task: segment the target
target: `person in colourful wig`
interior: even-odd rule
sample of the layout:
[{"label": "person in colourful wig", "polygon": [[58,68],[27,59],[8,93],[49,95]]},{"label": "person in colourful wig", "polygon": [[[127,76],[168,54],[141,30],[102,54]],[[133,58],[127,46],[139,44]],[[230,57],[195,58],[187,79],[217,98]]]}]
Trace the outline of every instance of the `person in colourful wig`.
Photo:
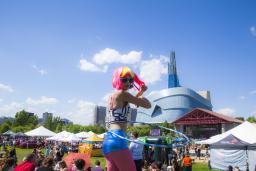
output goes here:
[{"label": "person in colourful wig", "polygon": [[[103,147],[103,152],[106,159],[107,169],[109,171],[136,171],[136,167],[133,160],[132,155],[128,147],[127,141],[120,137],[126,137],[126,133],[127,123],[128,122],[127,118],[131,113],[131,109],[129,103],[142,107],[146,108],[150,108],[151,106],[150,102],[145,98],[141,96],[147,89],[147,87],[144,82],[140,80],[136,74],[128,67],[120,67],[115,70],[113,75],[112,82],[113,87],[116,91],[110,96],[108,104],[108,108],[106,120],[107,125],[109,130],[104,138]],[[138,94],[135,96],[129,93],[128,90],[134,87],[138,89]]]}]

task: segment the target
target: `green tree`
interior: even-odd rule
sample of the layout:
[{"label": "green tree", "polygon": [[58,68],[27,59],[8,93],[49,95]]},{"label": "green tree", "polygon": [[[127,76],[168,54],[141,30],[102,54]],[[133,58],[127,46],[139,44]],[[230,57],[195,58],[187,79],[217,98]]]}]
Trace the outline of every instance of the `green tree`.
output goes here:
[{"label": "green tree", "polygon": [[56,127],[56,128],[55,132],[59,133],[60,132],[63,130],[63,124],[58,123]]},{"label": "green tree", "polygon": [[139,136],[148,136],[150,133],[150,131],[152,127],[149,125],[139,125],[137,126],[130,126],[127,128],[127,132],[134,132],[134,131],[138,132]]},{"label": "green tree", "polygon": [[0,132],[3,133],[9,130],[10,130],[11,126],[6,122],[4,122],[0,127]]},{"label": "green tree", "polygon": [[63,124],[61,118],[59,117],[53,117],[52,124],[53,122],[52,130],[55,131],[57,130],[57,126],[60,125],[62,125]]},{"label": "green tree", "polygon": [[255,123],[256,122],[256,118],[253,116],[251,116],[247,118],[247,121],[253,123]]},{"label": "green tree", "polygon": [[44,127],[52,131],[53,131],[53,117],[52,116],[48,116],[45,121],[43,125]]},{"label": "green tree", "polygon": [[243,121],[245,121],[244,117],[236,117],[236,119]]},{"label": "green tree", "polygon": [[36,115],[32,116],[28,115],[30,114],[24,110],[21,111],[16,113],[15,117],[14,126],[19,126],[32,125],[34,128],[38,123],[38,117]]}]

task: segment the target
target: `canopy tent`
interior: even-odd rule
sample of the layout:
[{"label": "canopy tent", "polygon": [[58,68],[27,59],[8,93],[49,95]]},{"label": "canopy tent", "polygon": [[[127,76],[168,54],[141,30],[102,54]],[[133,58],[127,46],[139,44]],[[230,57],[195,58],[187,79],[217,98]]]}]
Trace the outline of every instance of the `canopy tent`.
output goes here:
[{"label": "canopy tent", "polygon": [[78,136],[80,138],[89,138],[91,135],[87,132],[81,132],[74,135]]},{"label": "canopy tent", "polygon": [[104,137],[106,133],[104,133],[97,135],[99,138],[104,138]]},{"label": "canopy tent", "polygon": [[56,135],[57,134],[49,130],[42,126],[39,127],[33,130],[29,131],[25,133],[27,136],[31,136],[35,137],[33,136],[44,137],[48,137]]},{"label": "canopy tent", "polygon": [[7,131],[2,134],[5,135],[11,136],[16,134],[10,130]]},{"label": "canopy tent", "polygon": [[253,144],[256,144],[256,134],[252,134],[256,131],[256,126],[246,121],[234,128],[224,133],[214,136],[209,139],[202,141],[196,142],[203,144],[210,144],[210,161],[212,169],[219,169],[226,170],[229,165],[234,166],[238,166],[242,170],[246,170],[247,166],[247,161],[250,171],[255,168],[255,161],[250,158],[256,156],[256,146]]},{"label": "canopy tent", "polygon": [[61,131],[63,132],[60,132],[51,137],[50,137],[45,140],[56,141],[57,141],[64,137],[67,137],[74,134],[66,131]]},{"label": "canopy tent", "polygon": [[80,138],[74,134],[71,134],[73,135],[69,135],[68,137],[63,137],[59,139],[59,141],[64,142],[78,142],[82,139]]},{"label": "canopy tent", "polygon": [[95,133],[91,131],[90,131],[87,133],[91,136],[88,137],[95,135]]},{"label": "canopy tent", "polygon": [[13,135],[16,137],[21,137],[28,136],[26,134],[21,132],[18,132]]},{"label": "canopy tent", "polygon": [[249,144],[239,139],[231,134],[219,141],[210,145],[210,162],[211,166],[213,169],[217,169],[226,170],[229,165],[234,166],[238,166],[242,170],[246,170],[247,166],[247,157],[246,150]]},{"label": "canopy tent", "polygon": [[79,137],[72,133],[65,131],[63,131],[59,133],[52,137],[46,139],[46,140],[53,141],[69,142],[76,142],[81,140]]},{"label": "canopy tent", "polygon": [[224,133],[213,136],[209,139],[201,141],[197,141],[196,143],[199,144],[212,144],[219,141],[224,138],[231,134],[238,138],[239,139],[250,144],[252,144],[256,143],[256,134],[252,134],[252,132],[256,132],[256,125],[253,124],[249,122],[246,121],[236,127]]},{"label": "canopy tent", "polygon": [[256,157],[256,144],[251,145],[253,146],[249,146],[247,151],[248,155],[249,170],[250,171],[254,171],[254,170],[256,166],[256,159],[255,161]]},{"label": "canopy tent", "polygon": [[91,143],[98,142],[102,142],[103,140],[104,139],[99,137],[95,134],[90,137],[82,141],[83,142],[87,142]]},{"label": "canopy tent", "polygon": [[98,156],[96,157],[102,156],[102,150],[103,138],[98,137],[96,134],[93,134],[92,136],[84,140],[83,139],[79,145],[79,152],[81,153],[85,153],[89,156]]}]

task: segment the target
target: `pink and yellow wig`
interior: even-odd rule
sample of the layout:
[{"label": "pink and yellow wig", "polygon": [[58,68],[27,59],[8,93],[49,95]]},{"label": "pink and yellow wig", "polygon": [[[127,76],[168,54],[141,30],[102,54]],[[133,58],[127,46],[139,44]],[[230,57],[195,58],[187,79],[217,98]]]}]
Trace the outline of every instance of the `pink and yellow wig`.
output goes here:
[{"label": "pink and yellow wig", "polygon": [[121,80],[121,78],[132,78],[134,79],[134,83],[132,84],[136,83],[139,87],[139,91],[141,87],[145,85],[145,83],[138,78],[138,77],[130,68],[126,67],[120,67],[116,69],[113,74],[112,83],[113,88],[117,89],[118,90],[122,90],[123,88]]}]

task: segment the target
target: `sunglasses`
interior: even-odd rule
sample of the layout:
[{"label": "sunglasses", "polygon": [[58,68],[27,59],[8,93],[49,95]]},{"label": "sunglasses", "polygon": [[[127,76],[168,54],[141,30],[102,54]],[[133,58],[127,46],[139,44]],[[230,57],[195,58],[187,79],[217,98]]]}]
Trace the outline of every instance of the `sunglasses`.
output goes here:
[{"label": "sunglasses", "polygon": [[125,83],[130,82],[128,83],[133,83],[134,81],[134,79],[132,78],[120,78],[121,82]]}]

